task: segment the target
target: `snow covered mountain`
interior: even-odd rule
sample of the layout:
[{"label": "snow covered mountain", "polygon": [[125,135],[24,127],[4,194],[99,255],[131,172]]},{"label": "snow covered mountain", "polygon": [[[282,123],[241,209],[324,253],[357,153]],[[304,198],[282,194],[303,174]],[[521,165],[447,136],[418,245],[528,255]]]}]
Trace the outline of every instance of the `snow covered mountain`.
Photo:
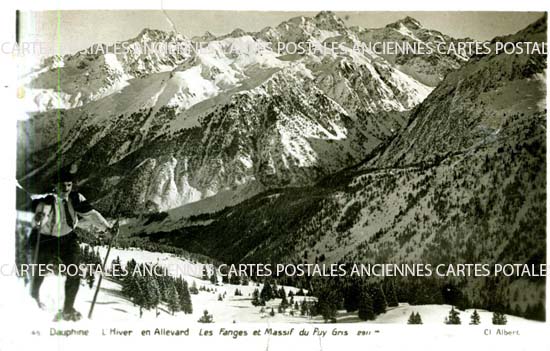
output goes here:
[{"label": "snow covered mountain", "polygon": [[[431,86],[436,86],[448,73],[457,69],[469,59],[469,52],[460,53],[449,50],[448,52],[442,53],[436,50],[430,55],[423,54],[420,49],[413,53],[388,53],[381,55],[398,69],[426,85]],[[387,25],[383,28],[371,29],[354,28],[356,34],[361,41],[367,43],[386,42],[391,41],[399,43],[415,45],[426,50],[426,45],[430,44],[433,49],[440,45],[449,45],[456,44],[463,41],[474,41],[470,38],[458,39],[452,38],[436,30],[424,28],[420,22],[410,17],[406,17],[396,22]]]},{"label": "snow covered mountain", "polygon": [[[314,185],[290,189],[275,189],[215,213],[189,217],[184,221],[170,217],[149,225],[150,240],[208,254],[226,262],[378,262],[455,263],[459,262],[545,264],[546,243],[546,56],[534,54],[490,54],[473,58],[458,70],[449,74],[420,105],[413,109],[407,126],[375,151],[363,162],[326,177]],[[544,279],[515,277],[496,279],[489,278],[448,278],[461,286],[469,301],[489,309],[500,306],[519,315],[528,315],[534,306],[545,304]],[[546,42],[546,16],[518,33],[499,40]]]},{"label": "snow covered mountain", "polygon": [[[426,98],[443,73],[458,67],[457,58],[436,58],[429,74],[424,74],[429,63],[402,63],[367,50],[359,52],[352,49],[356,43],[382,38],[389,40],[404,31],[401,27],[369,31],[347,28],[343,21],[330,12],[322,12],[312,18],[298,17],[253,34],[237,30],[227,35],[215,37],[209,33],[197,38],[189,39],[179,34],[145,29],[137,37],[119,45],[129,50],[112,54],[113,47],[94,46],[85,52],[47,59],[42,66],[23,78],[29,89],[30,119],[19,123],[18,178],[27,189],[38,192],[46,190],[61,156],[64,165],[78,164],[82,188],[90,198],[97,199],[101,209],[120,214],[131,214],[164,211],[217,195],[224,199],[218,206],[234,204],[265,189],[310,184],[324,176],[357,163],[383,142],[392,137],[406,124],[408,112]],[[284,54],[275,49],[279,43],[305,42],[318,49],[301,54]],[[413,40],[433,40],[435,31],[412,29]],[[160,42],[180,50],[159,53],[142,49]],[[332,49],[323,49],[329,41],[339,44]],[[200,51],[183,49],[200,45]],[[59,76],[61,92],[56,93]]]},{"label": "snow covered mountain", "polygon": [[165,43],[165,45],[190,45],[190,41],[178,34],[165,32],[157,30],[144,29],[138,36],[125,42],[112,45],[96,44],[89,48],[73,55],[55,56],[44,59],[40,66],[22,78],[22,82],[28,84],[27,96],[27,109],[31,111],[47,111],[53,109],[69,109],[81,106],[119,91],[129,84],[130,79],[160,72],[170,71],[189,56],[180,51],[157,50],[153,52],[147,52],[147,47],[152,47],[156,43]]},{"label": "snow covered mountain", "polygon": [[[512,116],[520,114],[524,118],[528,115],[545,110],[546,82],[546,57],[542,55],[497,55],[493,54],[473,57],[461,70],[449,73],[446,78],[420,106],[412,112],[409,124],[405,130],[393,140],[384,154],[376,161],[377,165],[409,164],[423,162],[431,162],[435,159],[454,153],[470,151],[474,152],[483,145],[491,142],[510,125]],[[493,39],[505,42],[544,42],[546,38],[546,18],[542,18],[530,26],[514,35]]]}]

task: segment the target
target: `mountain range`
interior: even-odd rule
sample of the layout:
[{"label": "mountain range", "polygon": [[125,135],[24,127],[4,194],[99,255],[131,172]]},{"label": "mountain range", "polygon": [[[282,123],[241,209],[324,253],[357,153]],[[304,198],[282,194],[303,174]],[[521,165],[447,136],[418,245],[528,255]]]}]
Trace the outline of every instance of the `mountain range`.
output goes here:
[{"label": "mountain range", "polygon": [[[546,56],[540,55],[492,53],[467,57],[456,55],[377,55],[372,52],[359,53],[350,49],[354,44],[386,40],[464,42],[427,28],[409,17],[375,30],[348,26],[331,12],[322,12],[312,18],[298,17],[251,34],[239,29],[219,38],[209,33],[189,39],[179,34],[144,29],[130,44],[158,40],[190,43],[204,41],[212,53],[186,56],[138,55],[71,55],[50,60],[26,78],[34,94],[35,107],[29,119],[19,124],[18,179],[26,188],[42,192],[55,171],[59,155],[65,165],[76,164],[79,169],[79,187],[104,212],[133,218],[128,239],[134,245],[146,241],[179,247],[227,262],[313,262],[546,263]],[[495,302],[521,312],[544,300],[544,281],[514,278],[488,279],[460,279],[470,300],[488,308]],[[336,51],[283,56],[268,50],[260,54],[237,50],[255,43],[287,43],[300,41],[321,45],[328,42],[342,43]],[[546,42],[546,16],[518,33],[492,40]],[[59,70],[63,102],[54,109],[52,97]]]},{"label": "mountain range", "polygon": [[[97,45],[77,54],[50,58],[22,79],[28,86],[28,107],[30,118],[19,125],[18,178],[27,188],[37,192],[44,191],[58,163],[78,165],[82,186],[103,210],[113,213],[138,214],[170,210],[218,195],[216,202],[223,206],[234,204],[264,190],[279,187],[311,184],[322,177],[358,162],[405,125],[409,111],[424,100],[446,73],[459,67],[464,58],[452,56],[381,57],[369,51],[359,52],[352,50],[354,44],[383,39],[413,41],[455,40],[436,31],[426,29],[413,19],[407,18],[381,29],[348,28],[343,21],[330,12],[322,12],[313,18],[297,17],[254,34],[238,30],[218,38],[210,34],[189,39],[180,34],[144,29],[138,36],[123,43],[128,49],[121,53],[98,50]],[[315,47],[331,42],[342,44],[338,49],[297,55],[279,55],[275,50],[251,51],[249,47],[282,43],[308,42]],[[147,52],[143,47],[159,42],[182,47],[201,44],[205,50],[198,52]]]}]

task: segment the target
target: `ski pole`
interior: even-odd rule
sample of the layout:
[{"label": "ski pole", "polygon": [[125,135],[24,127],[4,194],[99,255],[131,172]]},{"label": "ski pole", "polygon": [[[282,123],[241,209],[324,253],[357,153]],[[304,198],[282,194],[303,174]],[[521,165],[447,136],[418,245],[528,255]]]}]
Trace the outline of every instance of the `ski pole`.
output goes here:
[{"label": "ski pole", "polygon": [[[33,255],[33,259],[32,263],[36,265],[38,264],[38,260],[40,241],[41,234],[40,231],[40,226],[38,225],[37,227],[32,229],[32,231],[36,231],[37,233],[37,237]],[[36,276],[38,268],[37,267],[39,266],[33,266],[30,288],[32,293],[35,287],[36,282],[37,278]]]},{"label": "ski pole", "polygon": [[102,269],[97,285],[90,308],[88,315],[88,319],[91,319],[97,298],[100,288],[103,276],[103,272],[107,264],[107,262],[113,241],[118,234],[119,232],[119,224],[118,219],[113,226],[112,230],[113,230],[114,234],[109,241],[109,242],[106,254],[103,262]]},{"label": "ski pole", "polygon": [[[36,242],[35,246],[32,261],[33,259],[32,263],[36,265],[38,264],[39,253],[40,247],[41,231],[42,219],[43,221],[42,214],[39,219],[35,222],[33,227],[31,230],[31,236],[33,231],[37,233],[36,238]],[[31,290],[31,294],[34,289],[34,286],[36,283],[37,266],[34,266],[32,273],[32,277],[30,286]]]}]

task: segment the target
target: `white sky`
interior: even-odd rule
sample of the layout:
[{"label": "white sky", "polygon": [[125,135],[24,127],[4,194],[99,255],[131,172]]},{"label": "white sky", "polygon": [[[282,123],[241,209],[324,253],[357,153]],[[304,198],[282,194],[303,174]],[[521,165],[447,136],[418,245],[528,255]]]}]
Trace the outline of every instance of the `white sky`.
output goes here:
[{"label": "white sky", "polygon": [[[53,47],[56,43],[58,16],[60,25],[59,31],[61,54],[72,53],[87,48],[96,43],[110,44],[135,37],[144,28],[159,29],[168,31],[172,28],[165,14],[159,10],[111,10],[105,11],[89,10],[87,11],[60,11],[22,12],[21,19],[22,36],[24,41],[42,41]],[[538,12],[407,12],[388,11],[384,12],[335,12],[349,26],[356,25],[368,28],[382,27],[406,16],[410,16],[420,21],[424,27],[437,30],[457,38],[468,37],[480,40],[491,39],[496,36],[515,33],[543,15]],[[284,21],[297,16],[313,16],[318,12],[246,11],[166,11],[181,33],[189,37],[201,35],[207,30],[216,35],[226,34],[237,28],[247,31],[257,31],[267,26],[275,26]]]}]

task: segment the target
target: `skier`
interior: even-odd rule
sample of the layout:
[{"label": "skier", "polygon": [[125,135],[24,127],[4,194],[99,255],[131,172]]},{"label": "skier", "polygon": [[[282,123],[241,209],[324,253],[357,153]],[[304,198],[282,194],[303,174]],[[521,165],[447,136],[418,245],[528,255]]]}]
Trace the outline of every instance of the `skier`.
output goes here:
[{"label": "skier", "polygon": [[[78,223],[78,215],[91,222],[91,224],[108,233],[112,226],[98,211],[94,210],[82,194],[72,191],[74,175],[67,171],[61,171],[55,193],[42,197],[36,205],[33,229],[29,238],[30,248],[35,264],[62,263],[67,266],[73,264],[78,266],[80,259],[80,250],[79,241],[74,230]],[[55,320],[63,319],[77,321],[82,317],[81,313],[74,309],[73,305],[80,285],[80,274],[67,274],[65,285],[65,297],[63,309],[59,311]],[[36,301],[40,308],[46,307],[40,302],[39,292],[44,276],[36,272],[32,275],[31,288],[31,295]]]}]

